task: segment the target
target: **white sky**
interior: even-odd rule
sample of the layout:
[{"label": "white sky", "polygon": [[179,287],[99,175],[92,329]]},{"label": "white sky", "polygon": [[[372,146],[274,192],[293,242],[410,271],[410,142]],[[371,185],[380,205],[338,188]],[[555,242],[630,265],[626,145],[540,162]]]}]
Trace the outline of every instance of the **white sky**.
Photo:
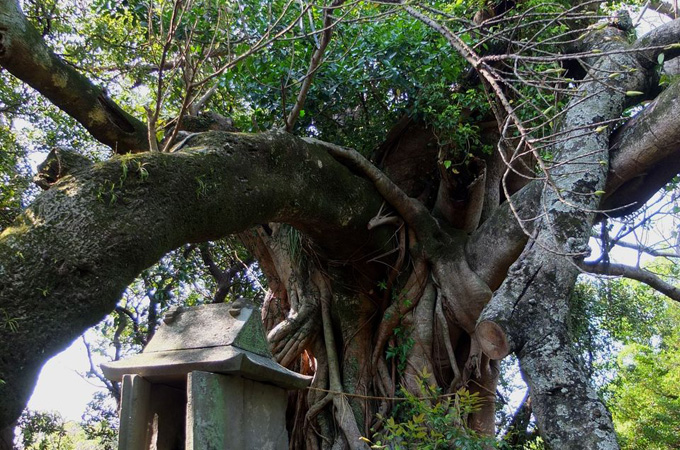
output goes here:
[{"label": "white sky", "polygon": [[78,373],[85,373],[89,368],[86,350],[81,339],[77,339],[71,346],[48,361],[42,370],[35,390],[28,404],[28,408],[32,410],[49,411],[57,411],[67,420],[80,421],[87,404],[93,397],[94,393],[100,389],[81,377]]}]

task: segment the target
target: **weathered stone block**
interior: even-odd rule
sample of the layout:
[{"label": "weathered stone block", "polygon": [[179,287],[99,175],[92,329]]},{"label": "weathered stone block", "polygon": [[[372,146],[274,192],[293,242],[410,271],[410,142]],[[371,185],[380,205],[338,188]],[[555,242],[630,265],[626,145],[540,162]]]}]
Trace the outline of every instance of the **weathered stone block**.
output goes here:
[{"label": "weathered stone block", "polygon": [[282,388],[246,379],[239,376],[223,375],[197,371],[189,374],[187,386],[188,395],[187,414],[187,450],[243,450],[247,449],[270,450],[285,450],[289,447],[285,425],[285,417],[287,394]]},{"label": "weathered stone block", "polygon": [[311,378],[289,370],[273,361],[259,315],[252,306],[222,304],[176,309],[168,313],[154,336],[142,353],[123,360],[101,365],[105,375],[110,379],[123,382],[119,450],[286,450],[288,446],[285,417],[287,402],[287,389],[300,389],[309,385]]}]

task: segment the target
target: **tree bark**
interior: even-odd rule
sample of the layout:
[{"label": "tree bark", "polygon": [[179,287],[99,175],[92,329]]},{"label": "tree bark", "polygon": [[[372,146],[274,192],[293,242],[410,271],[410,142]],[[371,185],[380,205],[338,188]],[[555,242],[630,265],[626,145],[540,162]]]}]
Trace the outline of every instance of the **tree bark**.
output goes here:
[{"label": "tree bark", "polygon": [[[511,350],[517,354],[523,374],[531,390],[535,415],[542,435],[552,447],[563,449],[617,449],[618,445],[610,415],[596,394],[572,349],[568,330],[569,298],[578,274],[577,262],[587,254],[590,230],[600,203],[599,194],[606,184],[609,155],[608,134],[597,131],[582,133],[589,126],[594,128],[605,121],[619,117],[627,103],[626,91],[644,91],[648,89],[646,68],[635,55],[626,52],[602,57],[592,62],[589,76],[566,110],[562,127],[568,139],[556,149],[556,163],[547,180],[541,203],[545,213],[537,234],[516,263],[510,268],[509,275],[484,310],[478,322],[477,331],[484,351],[493,358],[502,358]],[[625,50],[627,46],[620,30],[607,28],[601,33],[591,33],[584,45],[592,47],[596,41],[603,52]],[[615,86],[602,82],[607,74],[621,72],[625,69],[637,69]]]},{"label": "tree bark", "polygon": [[610,141],[610,172],[607,180],[602,208],[609,216],[620,217],[638,209],[673,177],[680,172],[680,159],[677,155],[680,150],[680,128],[672,118],[680,117],[680,81],[676,80],[649,105],[615,132]]}]

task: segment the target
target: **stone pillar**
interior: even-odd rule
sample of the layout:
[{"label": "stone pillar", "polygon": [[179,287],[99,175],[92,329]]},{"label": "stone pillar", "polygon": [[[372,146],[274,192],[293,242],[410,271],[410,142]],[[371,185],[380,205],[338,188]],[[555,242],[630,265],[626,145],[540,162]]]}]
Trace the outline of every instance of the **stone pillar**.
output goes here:
[{"label": "stone pillar", "polygon": [[149,410],[151,385],[139,375],[125,375],[122,382],[119,439],[119,450],[147,450],[150,439],[149,435],[150,429],[150,414]]},{"label": "stone pillar", "polygon": [[247,449],[270,450],[288,450],[288,440],[285,425],[285,415],[287,400],[287,391],[275,386],[231,375],[225,375],[195,371],[188,374],[187,389],[188,394],[186,450],[243,450]]},{"label": "stone pillar", "polygon": [[119,439],[119,450],[176,450],[184,448],[186,395],[183,390],[164,385],[150,383],[139,375],[125,375],[123,379]]}]

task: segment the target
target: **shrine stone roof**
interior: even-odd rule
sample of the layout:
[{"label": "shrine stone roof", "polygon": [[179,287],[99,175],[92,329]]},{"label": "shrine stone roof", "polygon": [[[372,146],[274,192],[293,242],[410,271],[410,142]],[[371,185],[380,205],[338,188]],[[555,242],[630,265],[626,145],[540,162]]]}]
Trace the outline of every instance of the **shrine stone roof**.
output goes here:
[{"label": "shrine stone roof", "polygon": [[222,303],[190,307],[175,308],[166,314],[159,328],[142,353],[123,360],[102,364],[102,369],[106,377],[119,382],[125,374],[138,374],[152,382],[175,382],[185,380],[188,373],[196,370],[216,373],[238,375],[254,380],[273,384],[286,389],[299,389],[309,386],[312,378],[291,371],[275,362],[270,352],[263,327],[257,310],[250,304],[236,306]]}]

